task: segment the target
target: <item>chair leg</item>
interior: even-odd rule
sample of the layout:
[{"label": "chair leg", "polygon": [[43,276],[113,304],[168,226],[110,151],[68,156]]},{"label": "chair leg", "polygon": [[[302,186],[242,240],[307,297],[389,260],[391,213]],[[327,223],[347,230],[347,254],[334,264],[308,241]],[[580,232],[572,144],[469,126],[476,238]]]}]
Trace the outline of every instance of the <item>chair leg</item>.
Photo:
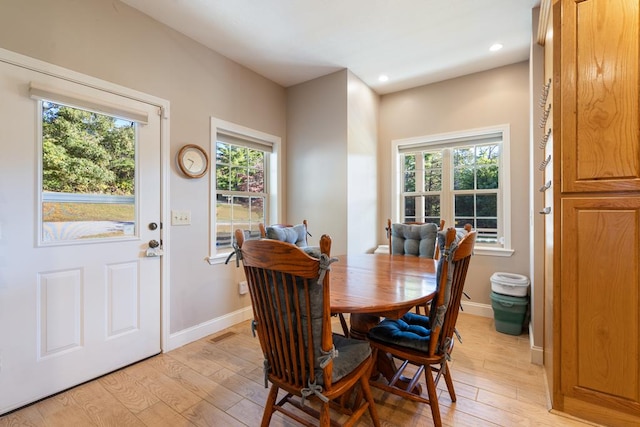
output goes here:
[{"label": "chair leg", "polygon": [[341,313],[338,314],[343,331],[344,336],[347,338],[351,337],[350,336],[349,327],[343,314]]},{"label": "chair leg", "polygon": [[445,380],[450,397],[452,402],[456,402],[456,396],[454,387],[449,367],[446,361],[447,360],[445,360],[442,367]]},{"label": "chair leg", "polygon": [[322,427],[329,427],[331,422],[330,413],[330,407],[328,402],[323,402],[321,408],[319,420],[319,426]]},{"label": "chair leg", "polygon": [[437,391],[435,383],[431,369],[424,369],[425,378],[426,382],[428,395],[434,424],[437,427],[441,427],[442,423],[439,409],[439,405],[437,395]]},{"label": "chair leg", "polygon": [[370,414],[374,427],[380,427],[380,422],[375,404],[369,383],[369,379],[368,376],[362,377],[360,381],[362,390],[367,401],[369,405],[369,410]]},{"label": "chair leg", "polygon": [[265,407],[261,424],[261,427],[268,427],[270,423],[272,415],[274,411],[274,407],[277,397],[279,389],[277,386],[272,384],[269,394],[265,403]]}]

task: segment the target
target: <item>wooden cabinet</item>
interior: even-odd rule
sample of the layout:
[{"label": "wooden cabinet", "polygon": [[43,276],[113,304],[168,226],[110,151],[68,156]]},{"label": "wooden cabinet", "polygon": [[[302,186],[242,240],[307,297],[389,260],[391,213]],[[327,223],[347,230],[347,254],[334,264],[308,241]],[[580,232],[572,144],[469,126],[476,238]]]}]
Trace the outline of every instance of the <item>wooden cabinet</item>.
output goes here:
[{"label": "wooden cabinet", "polygon": [[562,140],[561,158],[562,162],[561,177],[563,192],[614,191],[640,191],[640,146],[638,138],[640,116],[638,115],[639,89],[639,27],[638,0],[563,0],[560,32],[554,32],[558,48],[554,69],[559,75],[556,86],[562,122],[554,136]]},{"label": "wooden cabinet", "polygon": [[553,323],[545,325],[546,337],[553,335],[550,385],[553,407],[581,418],[608,425],[640,425],[640,72],[640,0],[557,0],[553,7],[553,155],[556,160],[553,170],[554,180],[553,257],[552,295],[553,313],[547,317]]}]

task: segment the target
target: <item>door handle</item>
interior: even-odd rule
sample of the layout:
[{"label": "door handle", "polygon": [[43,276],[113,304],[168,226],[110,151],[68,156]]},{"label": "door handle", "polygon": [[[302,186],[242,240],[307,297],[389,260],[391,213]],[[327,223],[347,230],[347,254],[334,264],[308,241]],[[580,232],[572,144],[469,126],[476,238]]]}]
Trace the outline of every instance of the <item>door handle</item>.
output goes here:
[{"label": "door handle", "polygon": [[159,257],[163,255],[163,250],[158,241],[154,239],[153,239],[149,241],[148,246],[149,246],[146,251],[146,257]]}]

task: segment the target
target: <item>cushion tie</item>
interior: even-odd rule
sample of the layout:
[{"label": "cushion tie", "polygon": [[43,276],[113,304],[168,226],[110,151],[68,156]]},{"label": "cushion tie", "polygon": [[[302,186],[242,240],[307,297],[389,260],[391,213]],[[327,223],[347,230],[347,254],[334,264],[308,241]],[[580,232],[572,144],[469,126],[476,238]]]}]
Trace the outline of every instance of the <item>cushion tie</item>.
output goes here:
[{"label": "cushion tie", "polygon": [[255,339],[256,336],[256,332],[257,322],[254,318],[251,323],[251,331],[252,335]]},{"label": "cushion tie", "polygon": [[450,352],[452,339],[448,336],[443,342],[441,350],[443,354],[445,359],[450,362],[451,360]]},{"label": "cushion tie", "polygon": [[242,259],[242,255],[241,250],[235,241],[232,246],[233,247],[233,251],[229,254],[225,261],[225,264],[228,264],[231,258],[235,255],[236,255],[236,267],[239,268],[240,266],[240,260]]},{"label": "cushion tie", "polygon": [[329,351],[325,351],[321,350],[322,355],[317,358],[317,359],[319,363],[319,367],[324,369],[329,363],[331,361],[338,356],[339,352],[335,347],[334,344],[331,349]]},{"label": "cushion tie", "polygon": [[329,258],[326,254],[322,253],[319,259],[319,277],[317,283],[322,286],[324,277],[327,271],[330,271],[330,264],[339,260],[335,257]]},{"label": "cushion tie", "polygon": [[329,402],[328,398],[322,394],[323,389],[321,385],[316,384],[315,379],[314,382],[308,382],[308,387],[301,389],[301,393],[302,399],[301,404],[304,405],[306,398],[312,395],[316,396],[324,402]]}]

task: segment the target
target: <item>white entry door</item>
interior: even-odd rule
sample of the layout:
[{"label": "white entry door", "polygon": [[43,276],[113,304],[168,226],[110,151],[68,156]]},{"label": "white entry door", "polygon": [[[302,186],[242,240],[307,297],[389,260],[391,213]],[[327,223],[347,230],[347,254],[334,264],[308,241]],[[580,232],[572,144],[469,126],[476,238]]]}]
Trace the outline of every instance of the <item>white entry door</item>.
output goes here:
[{"label": "white entry door", "polygon": [[[161,242],[160,118],[158,107],[91,87],[3,62],[0,57],[0,414],[19,407],[160,352],[161,246],[148,253],[149,241]],[[70,162],[63,167],[57,164],[61,156],[80,149],[83,156],[101,158],[112,148],[88,138],[87,145],[64,139],[65,149],[42,141],[42,132],[49,132],[49,139],[73,138],[78,135],[57,135],[43,123],[43,114],[60,114],[63,110],[70,114],[99,113],[107,117],[117,117],[117,127],[130,126],[135,142],[134,154],[122,160],[122,169],[132,175],[130,188],[79,191],[64,189],[65,181],[74,181],[77,189],[85,178],[88,189],[94,179],[80,176],[83,170],[92,170],[94,174],[118,174],[103,168]],[[97,210],[97,214],[87,214],[89,204]],[[124,213],[105,213],[107,204],[111,210]],[[78,109],[64,110],[67,105]],[[83,214],[74,211],[79,206]]]}]

